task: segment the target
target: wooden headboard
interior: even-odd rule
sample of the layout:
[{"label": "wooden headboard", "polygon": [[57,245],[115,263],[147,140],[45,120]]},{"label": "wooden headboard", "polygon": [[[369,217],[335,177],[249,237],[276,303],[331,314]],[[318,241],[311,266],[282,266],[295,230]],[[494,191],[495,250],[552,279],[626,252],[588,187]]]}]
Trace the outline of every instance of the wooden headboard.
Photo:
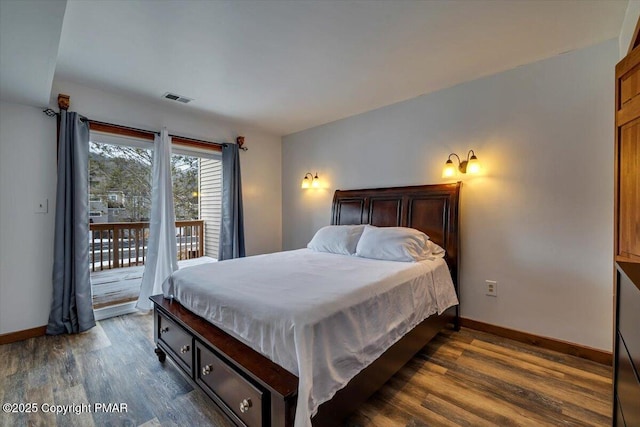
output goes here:
[{"label": "wooden headboard", "polygon": [[336,225],[367,224],[378,226],[399,226],[415,228],[427,234],[431,240],[446,250],[446,260],[450,268],[454,283],[458,292],[459,234],[459,195],[462,182],[458,183],[355,190],[336,190],[333,199],[331,224]]}]

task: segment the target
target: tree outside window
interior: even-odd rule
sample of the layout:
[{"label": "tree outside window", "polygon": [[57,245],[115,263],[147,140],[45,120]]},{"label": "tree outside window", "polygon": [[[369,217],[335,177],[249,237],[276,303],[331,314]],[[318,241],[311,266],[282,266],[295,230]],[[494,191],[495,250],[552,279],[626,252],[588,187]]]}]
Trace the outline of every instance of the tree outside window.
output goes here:
[{"label": "tree outside window", "polygon": [[[152,150],[129,146],[91,142],[89,156],[90,202],[92,212],[101,212],[111,222],[147,222],[150,216],[151,198]],[[198,157],[175,154],[171,158],[171,163],[176,220],[189,220],[198,219],[199,211],[198,182],[199,166]]]}]

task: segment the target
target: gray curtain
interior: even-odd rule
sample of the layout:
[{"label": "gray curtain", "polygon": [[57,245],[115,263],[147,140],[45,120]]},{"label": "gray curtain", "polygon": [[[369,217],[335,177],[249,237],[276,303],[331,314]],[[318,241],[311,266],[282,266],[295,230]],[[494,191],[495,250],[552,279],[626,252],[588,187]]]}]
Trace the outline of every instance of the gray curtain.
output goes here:
[{"label": "gray curtain", "polygon": [[221,226],[219,240],[219,252],[218,256],[219,260],[231,259],[245,256],[245,251],[242,198],[239,150],[237,144],[224,144],[222,150],[222,211]]},{"label": "gray curtain", "polygon": [[89,125],[79,114],[62,110],[61,115],[59,139],[55,223],[53,276],[53,297],[49,321],[46,332],[51,335],[82,332],[96,326],[93,312],[89,265],[89,247],[90,241],[88,207],[88,171]]}]

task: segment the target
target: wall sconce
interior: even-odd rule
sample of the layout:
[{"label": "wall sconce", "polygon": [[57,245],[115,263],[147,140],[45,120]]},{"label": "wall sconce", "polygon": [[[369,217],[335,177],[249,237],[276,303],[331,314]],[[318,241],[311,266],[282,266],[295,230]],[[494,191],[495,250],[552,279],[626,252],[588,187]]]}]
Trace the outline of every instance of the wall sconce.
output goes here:
[{"label": "wall sconce", "polygon": [[317,172],[316,173],[314,177],[312,173],[306,173],[302,181],[301,186],[302,189],[315,188],[319,188],[320,184],[319,179]]},{"label": "wall sconce", "polygon": [[458,159],[458,170],[462,173],[467,173],[471,175],[479,174],[480,170],[480,164],[473,150],[469,150],[466,160],[461,160],[457,154],[453,153],[449,155],[447,160],[443,169],[442,176],[444,178],[451,178],[456,176],[457,172],[451,157],[454,156]]}]

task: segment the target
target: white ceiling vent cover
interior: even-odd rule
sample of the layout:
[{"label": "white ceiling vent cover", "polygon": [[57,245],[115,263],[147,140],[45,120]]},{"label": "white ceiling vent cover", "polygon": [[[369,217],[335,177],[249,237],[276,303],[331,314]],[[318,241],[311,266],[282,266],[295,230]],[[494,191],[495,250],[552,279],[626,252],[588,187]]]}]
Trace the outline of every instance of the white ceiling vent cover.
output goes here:
[{"label": "white ceiling vent cover", "polygon": [[185,97],[175,94],[167,92],[168,93],[163,94],[162,97],[171,100],[180,102],[186,104],[192,101],[193,101],[193,99]]}]

